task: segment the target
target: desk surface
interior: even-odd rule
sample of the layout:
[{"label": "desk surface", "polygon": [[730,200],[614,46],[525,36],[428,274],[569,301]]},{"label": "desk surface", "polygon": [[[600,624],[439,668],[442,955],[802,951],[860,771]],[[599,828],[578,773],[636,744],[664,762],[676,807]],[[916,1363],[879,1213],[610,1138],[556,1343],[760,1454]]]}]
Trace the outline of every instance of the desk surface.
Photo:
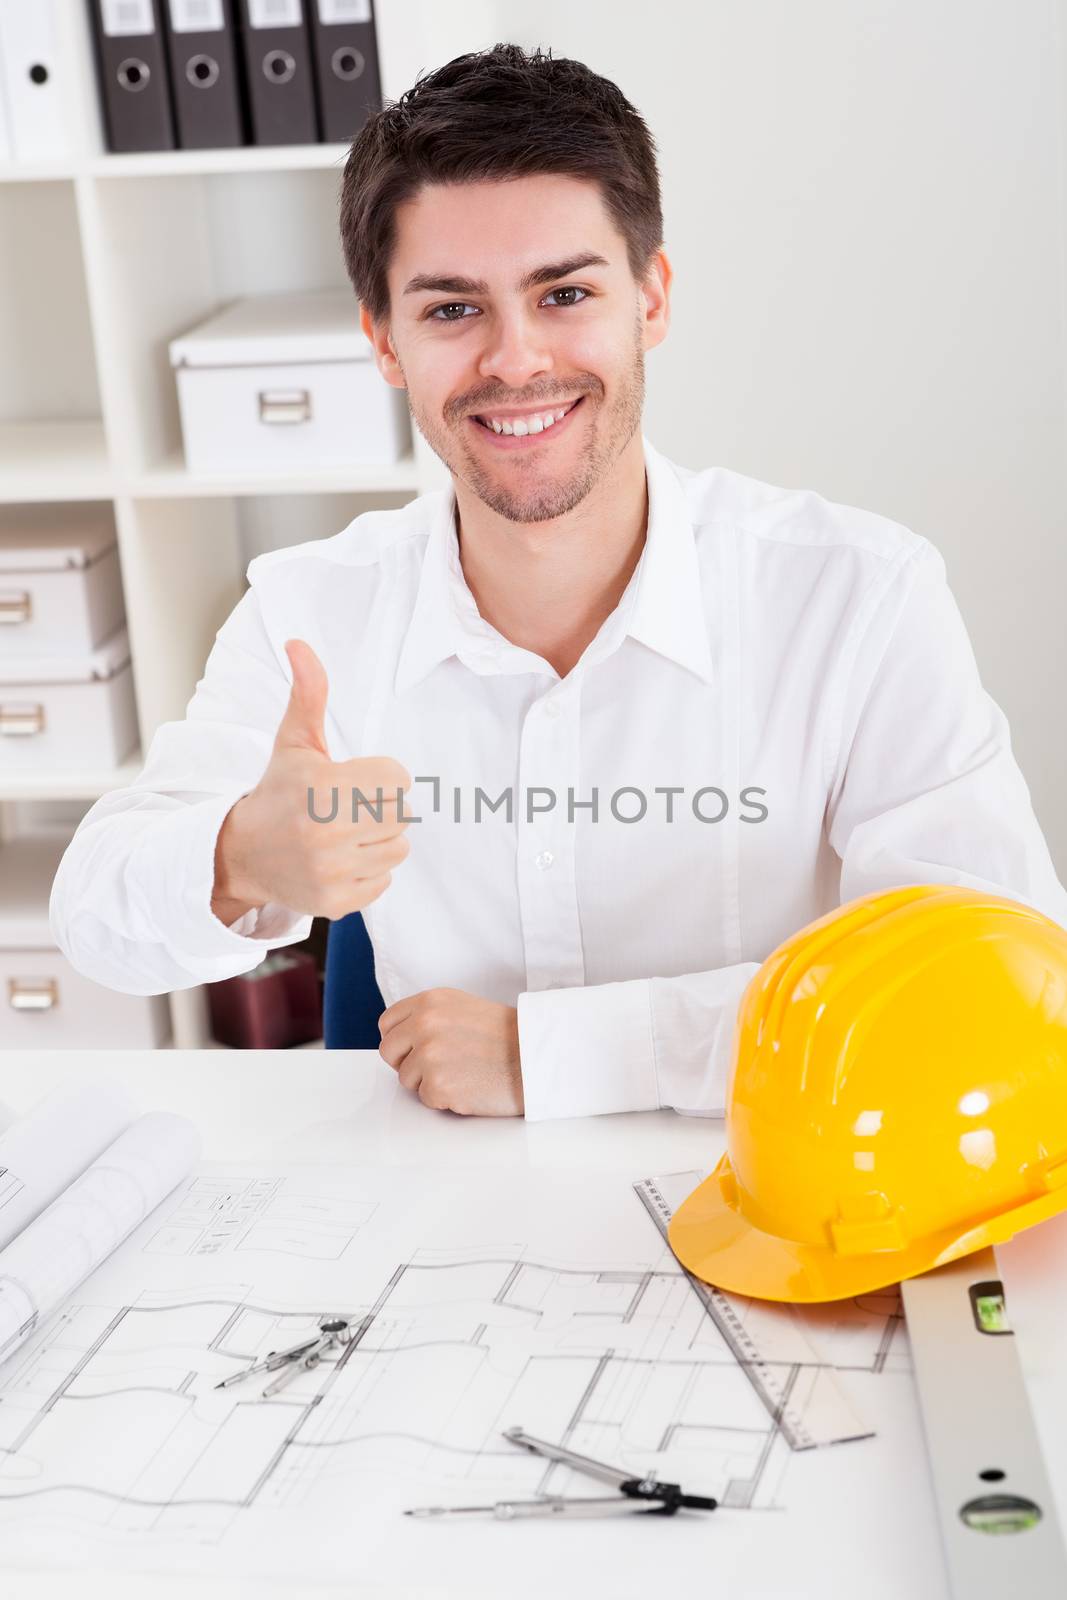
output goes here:
[{"label": "desk surface", "polygon": [[[189,1116],[201,1130],[204,1160],[283,1161],[290,1163],[548,1169],[629,1172],[635,1180],[658,1172],[711,1167],[724,1146],[723,1122],[665,1112],[528,1124],[520,1119],[470,1119],[428,1110],[404,1090],[376,1052],[37,1051],[10,1054],[4,1061],[0,1126],[4,1126],[55,1086],[108,1078],[131,1087],[143,1109],[169,1109]],[[255,1580],[225,1581],[108,1576],[4,1573],[4,1600],[55,1600],[59,1596],[143,1597],[147,1585],[153,1596],[193,1596],[200,1600],[273,1595],[296,1596],[292,1589]],[[998,1252],[1016,1330],[1021,1332],[1016,1306],[1027,1306],[1042,1383],[1050,1381],[1052,1344],[1042,1323],[1042,1298],[1028,1289],[1044,1276],[1031,1229],[1015,1280],[1010,1273],[1014,1243]],[[855,1550],[847,1562],[829,1549],[817,1573],[798,1571],[794,1594],[829,1596],[855,1592]],[[925,1566],[908,1600],[946,1600],[947,1588],[931,1523],[917,1541]],[[887,1593],[872,1570],[864,1587],[869,1600]],[[322,1594],[385,1594],[387,1589],[318,1589]],[[645,1529],[655,1539],[671,1536],[669,1523]],[[731,1596],[769,1592],[745,1589],[732,1574]],[[786,1519],[774,1519],[776,1539],[790,1537]],[[1067,1461],[1048,1463],[1066,1486]],[[888,1520],[892,1522],[891,1487],[883,1484]],[[693,1582],[715,1582],[713,1565]],[[1020,1339],[1020,1353],[1027,1370],[1027,1343]],[[545,1539],[564,1530],[546,1524]],[[1067,1246],[1067,1227],[1056,1236]],[[431,1593],[407,1588],[397,1594]],[[501,1573],[501,1593],[509,1586]]]},{"label": "desk surface", "polygon": [[7,1053],[0,1079],[0,1125],[5,1125],[52,1088],[94,1079],[110,1079],[128,1086],[145,1110],[168,1109],[191,1117],[203,1135],[203,1160],[272,1160],[317,1163],[433,1164],[448,1167],[525,1165],[609,1170],[634,1165],[636,1177],[654,1171],[713,1165],[724,1145],[722,1120],[660,1112],[529,1123],[520,1118],[470,1118],[430,1110],[404,1089],[376,1051],[169,1051],[43,1050]]}]

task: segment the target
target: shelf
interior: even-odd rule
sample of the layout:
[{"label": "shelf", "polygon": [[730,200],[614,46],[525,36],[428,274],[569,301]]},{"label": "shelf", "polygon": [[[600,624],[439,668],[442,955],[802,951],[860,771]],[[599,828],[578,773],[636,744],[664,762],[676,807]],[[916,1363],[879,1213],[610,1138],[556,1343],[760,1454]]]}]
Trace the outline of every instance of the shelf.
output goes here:
[{"label": "shelf", "polygon": [[68,163],[29,163],[0,163],[0,183],[18,183],[60,181],[70,181],[75,175],[73,167]]},{"label": "shelf", "polygon": [[330,143],[280,146],[250,146],[221,149],[185,150],[102,155],[90,161],[86,169],[93,177],[160,176],[190,174],[255,172],[343,167],[351,145]]},{"label": "shelf", "polygon": [[105,793],[132,784],[143,768],[143,756],[138,748],[118,768],[100,769],[75,768],[68,771],[11,773],[0,774],[0,802],[34,800],[96,800]]},{"label": "shelf", "polygon": [[110,466],[101,422],[62,422],[0,423],[0,503],[108,500],[121,493],[140,499],[165,499],[331,493],[419,493],[421,480],[414,455],[410,452],[397,462],[337,469],[313,469],[287,474],[234,474],[200,478],[187,473],[181,453],[177,451],[153,469],[142,473],[120,476]]},{"label": "shelf", "polygon": [[42,421],[0,423],[0,502],[65,501],[108,499],[113,495],[112,477],[102,421],[95,419],[87,421]]},{"label": "shelf", "polygon": [[414,455],[410,452],[397,462],[337,469],[314,469],[284,474],[252,474],[244,472],[214,477],[194,476],[187,472],[181,454],[177,452],[151,471],[131,477],[126,486],[134,498],[167,498],[277,495],[282,494],[419,492],[420,480]]},{"label": "shelf", "polygon": [[350,150],[349,142],[282,146],[248,146],[220,149],[157,151],[122,154],[100,154],[81,161],[58,163],[0,164],[0,183],[72,180],[78,177],[109,178],[256,172],[336,168],[339,175]]}]

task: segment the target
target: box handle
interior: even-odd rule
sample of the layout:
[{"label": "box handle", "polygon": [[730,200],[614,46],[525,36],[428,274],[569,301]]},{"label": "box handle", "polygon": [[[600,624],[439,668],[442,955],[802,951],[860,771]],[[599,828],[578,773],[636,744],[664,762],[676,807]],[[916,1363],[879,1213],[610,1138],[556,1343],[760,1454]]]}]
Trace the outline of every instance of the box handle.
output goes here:
[{"label": "box handle", "polygon": [[32,1011],[41,1012],[55,1009],[59,1003],[58,983],[54,978],[26,979],[16,977],[8,979],[8,997],[10,1006],[17,1011],[28,1012]]},{"label": "box handle", "polygon": [[31,592],[27,590],[0,590],[0,624],[12,624],[31,621],[32,616],[32,599]]},{"label": "box handle", "polygon": [[13,702],[6,704],[0,702],[0,736],[28,736],[45,732],[45,709],[43,704],[26,703],[20,704]]},{"label": "box handle", "polygon": [[310,393],[307,389],[276,389],[259,391],[259,409],[260,421],[269,424],[298,424],[311,420],[312,412]]}]

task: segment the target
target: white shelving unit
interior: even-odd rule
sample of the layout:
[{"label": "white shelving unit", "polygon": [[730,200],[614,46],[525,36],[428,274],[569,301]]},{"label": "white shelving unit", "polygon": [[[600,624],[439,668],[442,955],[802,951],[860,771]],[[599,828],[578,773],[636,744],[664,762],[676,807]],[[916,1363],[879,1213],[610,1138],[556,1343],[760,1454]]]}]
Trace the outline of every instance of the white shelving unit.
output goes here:
[{"label": "white shelving unit", "polygon": [[[222,481],[193,480],[185,473],[175,383],[166,352],[169,340],[241,294],[347,286],[337,227],[340,177],[348,146],[318,145],[115,155],[107,154],[98,110],[87,16],[82,0],[62,0],[62,62],[73,157],[65,164],[0,165],[0,502],[110,502],[115,517],[142,747],[162,722],[182,718],[218,629],[241,596],[247,563],[259,550],[331,535],[370,506],[398,506],[448,478],[416,432],[409,457],[397,464],[266,479],[240,474]],[[39,827],[73,827],[97,797],[132,780],[142,765],[138,750],[119,769],[0,779],[0,841]],[[384,93],[396,96],[412,79],[407,0],[378,0],[377,17]],[[208,1044],[204,990],[195,988],[170,996],[174,1047],[198,1048]]]}]

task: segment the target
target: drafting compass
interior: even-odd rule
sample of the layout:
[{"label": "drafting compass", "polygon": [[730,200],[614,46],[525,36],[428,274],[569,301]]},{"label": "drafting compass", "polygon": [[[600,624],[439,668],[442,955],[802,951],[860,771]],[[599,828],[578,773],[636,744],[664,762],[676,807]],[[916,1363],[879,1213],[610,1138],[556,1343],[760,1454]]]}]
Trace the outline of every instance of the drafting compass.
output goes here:
[{"label": "drafting compass", "polygon": [[574,1497],[548,1496],[536,1499],[500,1501],[488,1506],[426,1507],[406,1511],[406,1515],[425,1517],[471,1513],[488,1513],[500,1520],[546,1516],[607,1516],[640,1512],[669,1516],[681,1509],[715,1510],[719,1502],[713,1498],[686,1494],[678,1484],[662,1482],[654,1478],[635,1478],[626,1472],[556,1445],[534,1438],[516,1426],[504,1431],[504,1437],[534,1454],[568,1465],[615,1487],[618,1493],[607,1497]]},{"label": "drafting compass", "polygon": [[288,1386],[298,1374],[317,1367],[328,1350],[350,1342],[353,1330],[347,1319],[322,1317],[319,1321],[318,1334],[284,1351],[271,1352],[262,1360],[225,1378],[215,1385],[218,1390],[243,1381],[258,1373],[280,1373],[263,1389],[263,1397],[268,1398]]}]

